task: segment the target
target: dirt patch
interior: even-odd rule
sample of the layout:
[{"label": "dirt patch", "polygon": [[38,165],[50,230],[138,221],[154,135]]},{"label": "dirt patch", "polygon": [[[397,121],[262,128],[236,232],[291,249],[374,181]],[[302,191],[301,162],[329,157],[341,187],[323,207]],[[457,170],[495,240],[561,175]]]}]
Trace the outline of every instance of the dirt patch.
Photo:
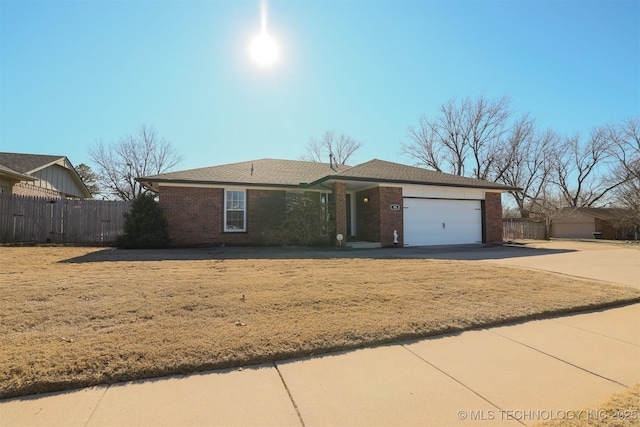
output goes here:
[{"label": "dirt patch", "polygon": [[[468,261],[405,259],[302,258],[296,259],[218,259],[206,251],[194,260],[186,250],[161,253],[147,252],[107,251],[95,248],[46,247],[1,248],[0,305],[0,367],[0,398],[135,379],[250,364],[455,331],[516,320],[640,300],[640,290],[555,275]],[[135,261],[128,260],[127,253],[134,255]]]}]

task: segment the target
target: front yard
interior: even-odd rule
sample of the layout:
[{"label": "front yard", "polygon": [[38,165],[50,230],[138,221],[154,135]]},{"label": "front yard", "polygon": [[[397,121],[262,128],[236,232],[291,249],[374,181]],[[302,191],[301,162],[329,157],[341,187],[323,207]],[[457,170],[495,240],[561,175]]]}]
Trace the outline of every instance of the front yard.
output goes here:
[{"label": "front yard", "polygon": [[215,255],[190,260],[186,250],[180,260],[127,260],[127,251],[118,251],[118,257],[90,259],[97,253],[112,249],[60,247],[5,247],[0,249],[0,337],[0,398],[142,378],[236,366],[424,336],[538,316],[640,300],[640,290],[571,278],[566,276],[496,266],[470,261],[446,261],[407,259],[215,259]]}]

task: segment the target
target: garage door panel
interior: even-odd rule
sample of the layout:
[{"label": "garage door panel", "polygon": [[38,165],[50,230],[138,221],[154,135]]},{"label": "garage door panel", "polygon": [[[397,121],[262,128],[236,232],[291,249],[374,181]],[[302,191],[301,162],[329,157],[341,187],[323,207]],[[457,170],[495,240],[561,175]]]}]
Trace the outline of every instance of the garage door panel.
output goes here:
[{"label": "garage door panel", "polygon": [[482,225],[481,202],[477,200],[449,200],[404,198],[404,243],[408,246],[438,245],[480,243],[482,239]]}]

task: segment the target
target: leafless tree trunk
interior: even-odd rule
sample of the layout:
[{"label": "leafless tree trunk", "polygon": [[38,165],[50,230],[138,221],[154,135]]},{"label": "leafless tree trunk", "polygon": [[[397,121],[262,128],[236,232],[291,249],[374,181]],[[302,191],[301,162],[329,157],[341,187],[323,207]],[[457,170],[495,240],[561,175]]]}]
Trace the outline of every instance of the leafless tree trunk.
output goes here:
[{"label": "leafless tree trunk", "polygon": [[622,183],[614,189],[613,205],[620,208],[619,217],[620,225],[633,230],[634,239],[638,241],[638,234],[640,230],[640,117],[634,117],[628,119],[619,125],[609,125],[608,130],[608,136],[610,143],[610,150],[617,163],[611,174],[611,183],[618,182]]},{"label": "leafless tree trunk", "polygon": [[538,195],[535,199],[530,199],[528,204],[530,212],[538,218],[543,218],[545,222],[545,239],[550,239],[551,235],[551,228],[556,217],[560,214],[563,203],[563,198],[555,186],[548,184],[542,187]]},{"label": "leafless tree trunk", "polygon": [[306,154],[300,157],[301,160],[325,163],[330,160],[337,165],[345,165],[355,152],[361,147],[361,143],[349,136],[344,134],[337,135],[332,131],[328,131],[323,134],[321,138],[311,138],[306,147]]},{"label": "leafless tree trunk", "polygon": [[599,127],[592,130],[589,139],[582,145],[579,136],[568,138],[565,143],[564,151],[560,153],[559,160],[552,175],[551,182],[557,185],[568,207],[591,207],[605,197],[622,182],[609,180],[611,171],[609,161],[612,157],[605,127]]},{"label": "leafless tree trunk", "polygon": [[439,141],[438,134],[435,129],[435,125],[431,123],[427,117],[423,116],[420,120],[419,128],[411,127],[409,129],[410,138],[413,140],[413,144],[408,145],[402,144],[402,152],[415,160],[418,166],[424,167],[439,172],[443,172],[442,168],[445,162],[444,159],[443,148]]},{"label": "leafless tree trunk", "polygon": [[512,112],[509,99],[505,97],[489,100],[482,97],[474,100],[468,97],[458,102],[454,97],[440,106],[438,114],[431,119],[425,115],[421,119],[418,128],[413,127],[408,130],[411,142],[402,146],[403,153],[416,160],[418,165],[444,172],[487,180],[495,180],[500,176],[494,176],[495,172],[502,170],[494,168],[494,163],[507,154],[506,137]]},{"label": "leafless tree trunk", "polygon": [[627,119],[620,125],[610,125],[606,130],[610,145],[610,151],[613,157],[615,157],[621,167],[616,175],[620,179],[640,179],[640,116]]},{"label": "leafless tree trunk", "polygon": [[90,148],[89,153],[91,159],[97,166],[96,175],[101,186],[109,191],[108,197],[124,200],[132,200],[146,191],[135,178],[145,176],[160,174],[168,171],[181,161],[182,157],[170,143],[162,138],[158,137],[154,128],[142,124],[135,135],[131,134],[121,138],[118,142],[107,145],[100,141]]},{"label": "leafless tree trunk", "polygon": [[499,177],[498,181],[504,184],[523,189],[519,191],[509,191],[517,205],[522,218],[529,218],[531,202],[540,197],[548,183],[551,172],[555,164],[560,144],[560,136],[550,129],[542,133],[537,132],[535,128],[535,121],[525,114],[513,125],[507,139],[505,155],[498,157],[493,165],[497,170],[494,174]]},{"label": "leafless tree trunk", "polygon": [[474,103],[469,103],[466,119],[469,137],[469,145],[474,159],[473,177],[485,180],[497,180],[501,176],[491,176],[491,172],[498,170],[493,167],[494,162],[505,154],[505,141],[504,137],[507,133],[508,121],[512,114],[508,98],[504,97],[495,100],[489,101],[481,97]]}]

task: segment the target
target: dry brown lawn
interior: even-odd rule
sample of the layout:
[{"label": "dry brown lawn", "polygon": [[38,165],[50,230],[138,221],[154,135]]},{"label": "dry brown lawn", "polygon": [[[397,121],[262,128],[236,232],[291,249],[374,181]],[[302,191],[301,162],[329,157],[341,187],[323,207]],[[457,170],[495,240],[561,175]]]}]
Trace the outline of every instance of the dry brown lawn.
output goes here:
[{"label": "dry brown lawn", "polygon": [[[640,299],[639,290],[556,275],[496,266],[481,262],[404,259],[215,259],[216,254],[189,260],[189,251],[179,252],[184,259],[136,261],[128,260],[129,254],[139,258],[141,253],[93,248],[53,247],[0,247],[0,398],[141,378],[242,365],[442,333],[555,313],[562,313]],[[155,254],[148,259],[162,258],[162,252],[143,252]]]},{"label": "dry brown lawn", "polygon": [[640,425],[640,382],[622,392],[613,395],[603,402],[592,407],[569,411],[570,418],[563,413],[566,419],[549,421],[537,424],[536,427],[628,427]]}]

